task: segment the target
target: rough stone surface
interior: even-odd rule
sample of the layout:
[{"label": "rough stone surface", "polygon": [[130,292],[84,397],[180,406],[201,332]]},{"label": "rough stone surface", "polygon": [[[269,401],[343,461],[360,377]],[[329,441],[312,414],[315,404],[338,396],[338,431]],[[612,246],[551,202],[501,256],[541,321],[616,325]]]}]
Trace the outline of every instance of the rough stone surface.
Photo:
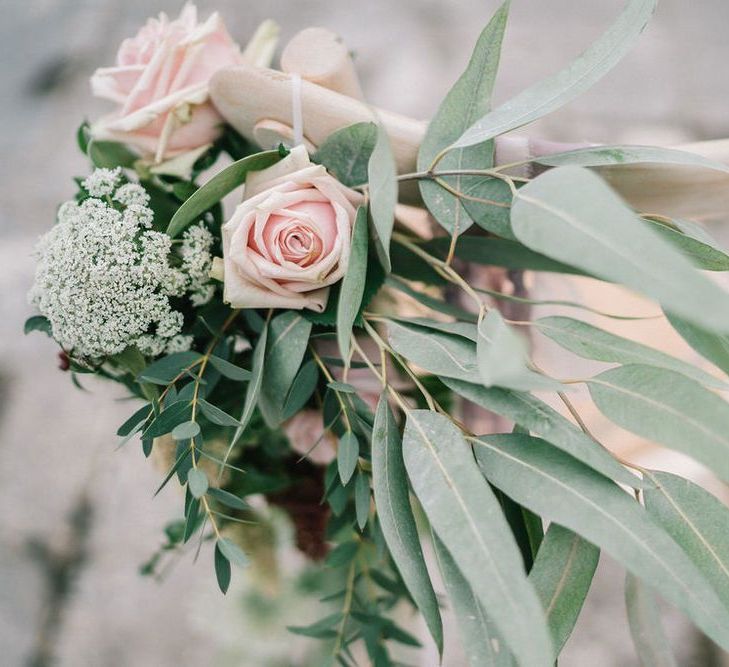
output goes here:
[{"label": "rough stone surface", "polygon": [[[77,575],[61,605],[57,638],[52,642],[58,664],[64,667],[150,665],[157,667],[218,664],[254,665],[244,651],[247,629],[234,623],[237,598],[210,595],[215,586],[208,556],[195,566],[186,557],[161,585],[139,577],[136,569],[159,544],[162,525],[180,512],[180,498],[173,489],[151,499],[160,475],[134,445],[115,453],[113,431],[130,410],[118,388],[92,382],[87,393],[78,392],[57,368],[55,347],[40,335],[21,336],[22,321],[30,312],[24,297],[32,278],[34,237],[50,226],[56,205],[72,192],[71,176],[85,173],[84,161],[75,148],[74,131],[83,116],[96,117],[105,107],[90,97],[86,80],[95,66],[111,63],[119,40],[131,33],[151,10],[178,11],[178,0],[4,0],[0,30],[2,159],[0,165],[0,548],[0,641],[3,665],[25,665],[38,646],[42,619],[51,601],[40,543],[61,552],[76,542],[68,518],[83,496],[91,508],[87,533],[77,557]],[[662,0],[656,17],[636,49],[592,92],[534,128],[545,137],[570,141],[625,141],[666,143],[729,136],[726,27],[729,23],[729,4],[724,0]],[[497,4],[496,0],[371,0],[361,4],[331,0],[247,2],[238,0],[200,1],[201,13],[219,9],[234,35],[244,40],[260,20],[270,16],[281,23],[284,41],[306,25],[324,25],[339,32],[356,54],[364,88],[373,104],[427,118],[466,62],[471,45]],[[622,3],[617,0],[590,3],[583,0],[514,0],[496,98],[501,101],[574,57],[609,22]],[[601,567],[584,616],[560,664],[566,667],[636,666],[622,612],[622,570],[607,560]],[[669,634],[684,666],[716,664],[678,613],[668,613]],[[229,632],[239,634],[237,651],[209,628],[217,617]],[[462,664],[455,651],[446,664]],[[430,652],[421,664],[436,664]]]}]

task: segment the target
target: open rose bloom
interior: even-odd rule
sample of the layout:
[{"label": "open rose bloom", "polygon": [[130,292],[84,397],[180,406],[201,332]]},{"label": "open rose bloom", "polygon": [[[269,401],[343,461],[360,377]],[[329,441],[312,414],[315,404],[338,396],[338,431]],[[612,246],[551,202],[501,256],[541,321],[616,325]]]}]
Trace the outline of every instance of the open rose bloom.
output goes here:
[{"label": "open rose bloom", "polygon": [[237,208],[233,216],[222,228],[224,263],[224,299],[234,308],[270,308],[309,309],[322,312],[327,304],[329,286],[341,280],[348,267],[353,226],[357,207],[363,201],[360,194],[345,187],[329,174],[323,166],[312,164],[303,146],[294,149],[289,156],[270,168],[250,175],[246,183],[246,198]]},{"label": "open rose bloom", "polygon": [[92,127],[93,138],[127,143],[157,162],[206,147],[220,135],[223,119],[209,100],[208,84],[213,74],[224,67],[244,63],[266,66],[270,63],[277,32],[276,26],[270,22],[262,24],[244,54],[232,39],[217,12],[200,24],[195,6],[188,3],[177,19],[171,20],[163,13],[147,22],[134,37],[124,40],[118,51],[116,66],[97,69],[91,79],[92,92],[119,105],[117,111],[97,121]]}]

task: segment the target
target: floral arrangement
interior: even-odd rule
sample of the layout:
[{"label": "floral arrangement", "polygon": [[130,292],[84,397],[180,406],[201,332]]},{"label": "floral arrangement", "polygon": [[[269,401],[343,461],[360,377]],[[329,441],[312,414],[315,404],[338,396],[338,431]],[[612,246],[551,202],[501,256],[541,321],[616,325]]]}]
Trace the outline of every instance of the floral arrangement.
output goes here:
[{"label": "floral arrangement", "polygon": [[[427,126],[365,105],[347,49],[318,29],[302,33],[307,49],[286,48],[280,72],[270,69],[279,29],[266,21],[242,50],[216,13],[202,22],[191,4],[174,21],[162,14],[120,45],[116,65],[99,69],[91,79],[93,93],[117,105],[113,113],[78,129],[79,146],[94,166],[38,245],[36,280],[29,297],[37,312],[25,326],[51,335],[74,384],[90,373],[120,384],[141,403],[117,432],[123,444],[140,438],[144,454],[167,466],[161,485],[180,484],[184,519],[168,525],[164,548],[144,567],[153,573],[167,553],[209,552],[221,591],[227,592],[233,566],[245,566],[264,552],[268,507],[283,509],[294,526],[297,547],[322,571],[322,618],[290,631],[323,641],[331,664],[395,664],[390,647],[421,643],[398,622],[394,609],[410,604],[420,611],[438,651],[443,649],[442,607],[452,607],[470,665],[553,666],[576,622],[603,549],[627,568],[627,614],[643,664],[670,664],[653,592],[679,607],[710,639],[729,651],[729,511],[717,498],[688,480],[619,459],[593,435],[569,398],[575,384],[585,385],[598,409],[618,426],[692,457],[729,482],[729,406],[718,392],[729,389],[726,378],[573,317],[529,318],[530,298],[521,288],[524,272],[554,272],[621,284],[654,300],[680,335],[701,355],[729,374],[729,295],[704,273],[729,270],[729,257],[698,224],[626,201],[615,189],[651,174],[729,173],[727,166],[690,152],[642,146],[560,146],[504,136],[569,102],[604,75],[633,44],[655,9],[655,0],[629,0],[615,24],[573,64],[492,110],[490,103],[509,6],[505,2],[484,29],[465,70]],[[547,375],[531,358],[527,335],[547,337],[570,353],[611,365],[595,377],[567,379]],[[333,62],[329,78],[309,73],[301,52]],[[438,568],[446,595],[435,594],[434,567]],[[592,310],[588,303],[561,303],[574,309]]]}]

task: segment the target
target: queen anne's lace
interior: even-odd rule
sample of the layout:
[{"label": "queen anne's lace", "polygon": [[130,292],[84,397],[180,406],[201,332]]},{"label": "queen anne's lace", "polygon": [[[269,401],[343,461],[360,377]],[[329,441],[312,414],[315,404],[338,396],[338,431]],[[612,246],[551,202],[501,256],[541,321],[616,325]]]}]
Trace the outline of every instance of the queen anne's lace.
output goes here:
[{"label": "queen anne's lace", "polygon": [[66,349],[81,357],[100,358],[120,353],[129,346],[136,345],[142,353],[151,356],[189,349],[193,338],[181,333],[184,321],[182,313],[171,308],[169,297],[189,294],[194,306],[203,303],[212,296],[207,274],[211,263],[212,235],[202,226],[191,227],[185,234],[178,250],[173,251],[170,236],[150,229],[154,213],[147,207],[148,197],[141,186],[134,184],[119,185],[121,174],[115,171],[98,169],[83,183],[91,197],[81,203],[67,202],[60,207],[56,226],[41,238],[37,249],[38,265],[30,299],[50,322],[54,338]]}]

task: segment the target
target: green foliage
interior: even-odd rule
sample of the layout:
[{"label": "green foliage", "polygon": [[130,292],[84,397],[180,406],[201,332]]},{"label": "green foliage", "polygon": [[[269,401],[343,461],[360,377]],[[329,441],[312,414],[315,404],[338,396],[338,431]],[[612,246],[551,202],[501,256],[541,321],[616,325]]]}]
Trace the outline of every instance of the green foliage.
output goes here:
[{"label": "green foliage", "polygon": [[680,608],[709,636],[722,646],[729,646],[729,639],[725,631],[729,618],[729,613],[706,580],[685,553],[640,505],[615,484],[542,440],[519,434],[482,436],[474,441],[476,457],[484,474],[491,483],[515,500],[540,515],[573,531],[611,555],[625,566],[628,570],[659,591],[662,596]]},{"label": "green foliage", "polygon": [[35,315],[37,316],[32,316],[27,319],[24,324],[24,334],[28,334],[33,331],[39,331],[44,333],[49,336],[52,336],[52,331],[50,322],[45,316]]},{"label": "green foliage", "polygon": [[532,249],[560,261],[571,264],[605,280],[621,283],[659,301],[663,306],[696,324],[716,333],[729,332],[729,296],[714,283],[700,274],[672,245],[641,223],[639,219],[600,178],[586,170],[574,167],[563,167],[546,172],[521,189],[516,197],[512,215],[512,227],[518,239]]},{"label": "green foliage", "polygon": [[498,502],[481,474],[461,433],[449,419],[428,410],[409,411],[403,439],[403,453],[405,465],[414,490],[435,532],[448,549],[456,564],[517,660],[534,667],[551,665],[552,646],[539,601],[533,588],[527,581],[517,546],[502,513]]},{"label": "green foliage", "polygon": [[173,238],[179,235],[186,228],[197,220],[208,210],[217,204],[229,193],[244,183],[248,172],[262,170],[278,162],[280,158],[278,151],[267,151],[243,158],[224,168],[201,187],[178,208],[168,226],[166,232]]},{"label": "green foliage", "polygon": [[621,14],[612,26],[577,59],[560,72],[537,83],[471,124],[450,146],[451,150],[475,145],[530,123],[554,111],[572,100],[587,90],[615,66],[636,41],[655,10],[657,0],[629,0]]},{"label": "green foliage", "polygon": [[671,651],[670,644],[661,624],[659,609],[655,597],[646,585],[628,572],[625,583],[625,596],[627,613],[631,635],[639,658],[642,665],[650,665],[654,667],[677,667],[677,663]]},{"label": "green foliage", "polygon": [[[444,99],[429,126],[418,153],[418,170],[427,171],[442,151],[452,143],[479,118],[489,112],[491,95],[499,64],[502,42],[508,14],[509,3],[505,2],[496,13],[479,37],[467,68]],[[429,180],[422,180],[419,185],[424,202],[437,221],[453,236],[458,236],[467,230],[473,222],[462,205],[460,198],[448,192],[436,182]],[[485,142],[476,142],[480,145],[450,152],[438,162],[439,170],[485,169],[493,166],[494,145],[486,136]],[[463,191],[463,175],[442,177],[448,185],[458,191]]]},{"label": "green foliage", "polygon": [[377,125],[377,140],[369,160],[367,169],[368,179],[369,208],[373,226],[373,235],[375,247],[378,256],[386,272],[390,272],[391,268],[390,253],[390,241],[394,224],[395,208],[398,197],[398,187],[396,165],[388,137],[383,126]]},{"label": "green foliage", "polygon": [[630,473],[614,459],[608,451],[561,414],[542,401],[530,394],[495,387],[487,388],[458,380],[444,379],[445,385],[464,398],[489,411],[511,420],[519,426],[540,436],[556,447],[569,454],[591,468],[616,481],[635,488],[645,486],[640,478]]},{"label": "green foliage", "polygon": [[279,426],[283,420],[284,403],[300,367],[308,345],[312,324],[296,311],[287,311],[273,318],[269,326],[269,336],[265,355],[264,368],[258,405],[267,424],[271,427]]},{"label": "green foliage", "polygon": [[729,606],[729,508],[710,493],[686,479],[664,472],[646,472],[646,476],[655,484],[655,488],[645,490],[645,504],[648,512],[683,549],[712,585],[728,609]]},{"label": "green foliage", "polygon": [[337,453],[338,472],[343,485],[348,484],[357,467],[360,448],[359,442],[356,435],[352,431],[348,431],[340,438]]},{"label": "green foliage", "polygon": [[139,158],[139,156],[127,148],[124,144],[108,141],[100,141],[91,139],[87,145],[87,154],[93,165],[98,168],[113,168],[118,167],[131,168]]},{"label": "green foliage", "polygon": [[188,489],[194,498],[198,499],[205,495],[208,490],[208,479],[205,473],[199,469],[191,468],[187,474]]},{"label": "green foliage", "polygon": [[367,208],[363,206],[358,209],[352,235],[352,243],[348,269],[342,281],[337,306],[337,315],[336,319],[337,331],[337,340],[341,356],[348,361],[351,343],[350,339],[352,330],[363,300],[367,269],[368,242],[367,225]]},{"label": "green foliage", "polygon": [[682,452],[705,464],[726,481],[729,481],[729,403],[695,381],[673,371],[639,364],[632,364],[607,371],[589,380],[588,384],[593,401],[603,414],[620,426],[632,432]]},{"label": "green foliage", "polygon": [[561,651],[574,628],[591,584],[599,559],[599,549],[570,530],[553,523],[549,528],[540,547],[529,577],[542,603],[552,635],[555,649],[555,658]]},{"label": "green foliage", "polygon": [[377,142],[378,133],[376,124],[368,122],[362,122],[345,127],[331,134],[321,145],[312,160],[323,165],[343,184],[352,187],[367,183],[368,177],[368,164]]},{"label": "green foliage", "polygon": [[442,654],[443,638],[442,624],[437,601],[422,552],[416,524],[410,504],[408,483],[402,453],[402,444],[397,424],[387,401],[387,396],[384,392],[380,397],[375,416],[372,444],[372,467],[374,494],[381,529],[390,553],[409,592],[423,616],[438,649]]},{"label": "green foliage", "polygon": [[481,604],[442,541],[433,533],[433,543],[441,574],[458,623],[458,628],[469,664],[473,667],[512,667],[513,659],[509,653],[494,624],[486,615]]},{"label": "green foliage", "polygon": [[695,350],[701,355],[729,375],[729,335],[716,334],[706,330],[670,313],[666,313],[667,319],[683,339]]},{"label": "green foliage", "polygon": [[608,332],[580,320],[560,316],[543,318],[535,321],[535,326],[544,334],[564,348],[581,357],[606,362],[625,364],[644,364],[676,371],[707,386],[719,389],[726,389],[728,385],[691,364],[678,359],[647,346]]},{"label": "green foliage", "polygon": [[478,326],[477,351],[477,361],[481,380],[486,387],[498,386],[519,391],[544,390],[561,390],[561,384],[530,369],[525,342],[505,323],[497,309],[490,309]]}]

